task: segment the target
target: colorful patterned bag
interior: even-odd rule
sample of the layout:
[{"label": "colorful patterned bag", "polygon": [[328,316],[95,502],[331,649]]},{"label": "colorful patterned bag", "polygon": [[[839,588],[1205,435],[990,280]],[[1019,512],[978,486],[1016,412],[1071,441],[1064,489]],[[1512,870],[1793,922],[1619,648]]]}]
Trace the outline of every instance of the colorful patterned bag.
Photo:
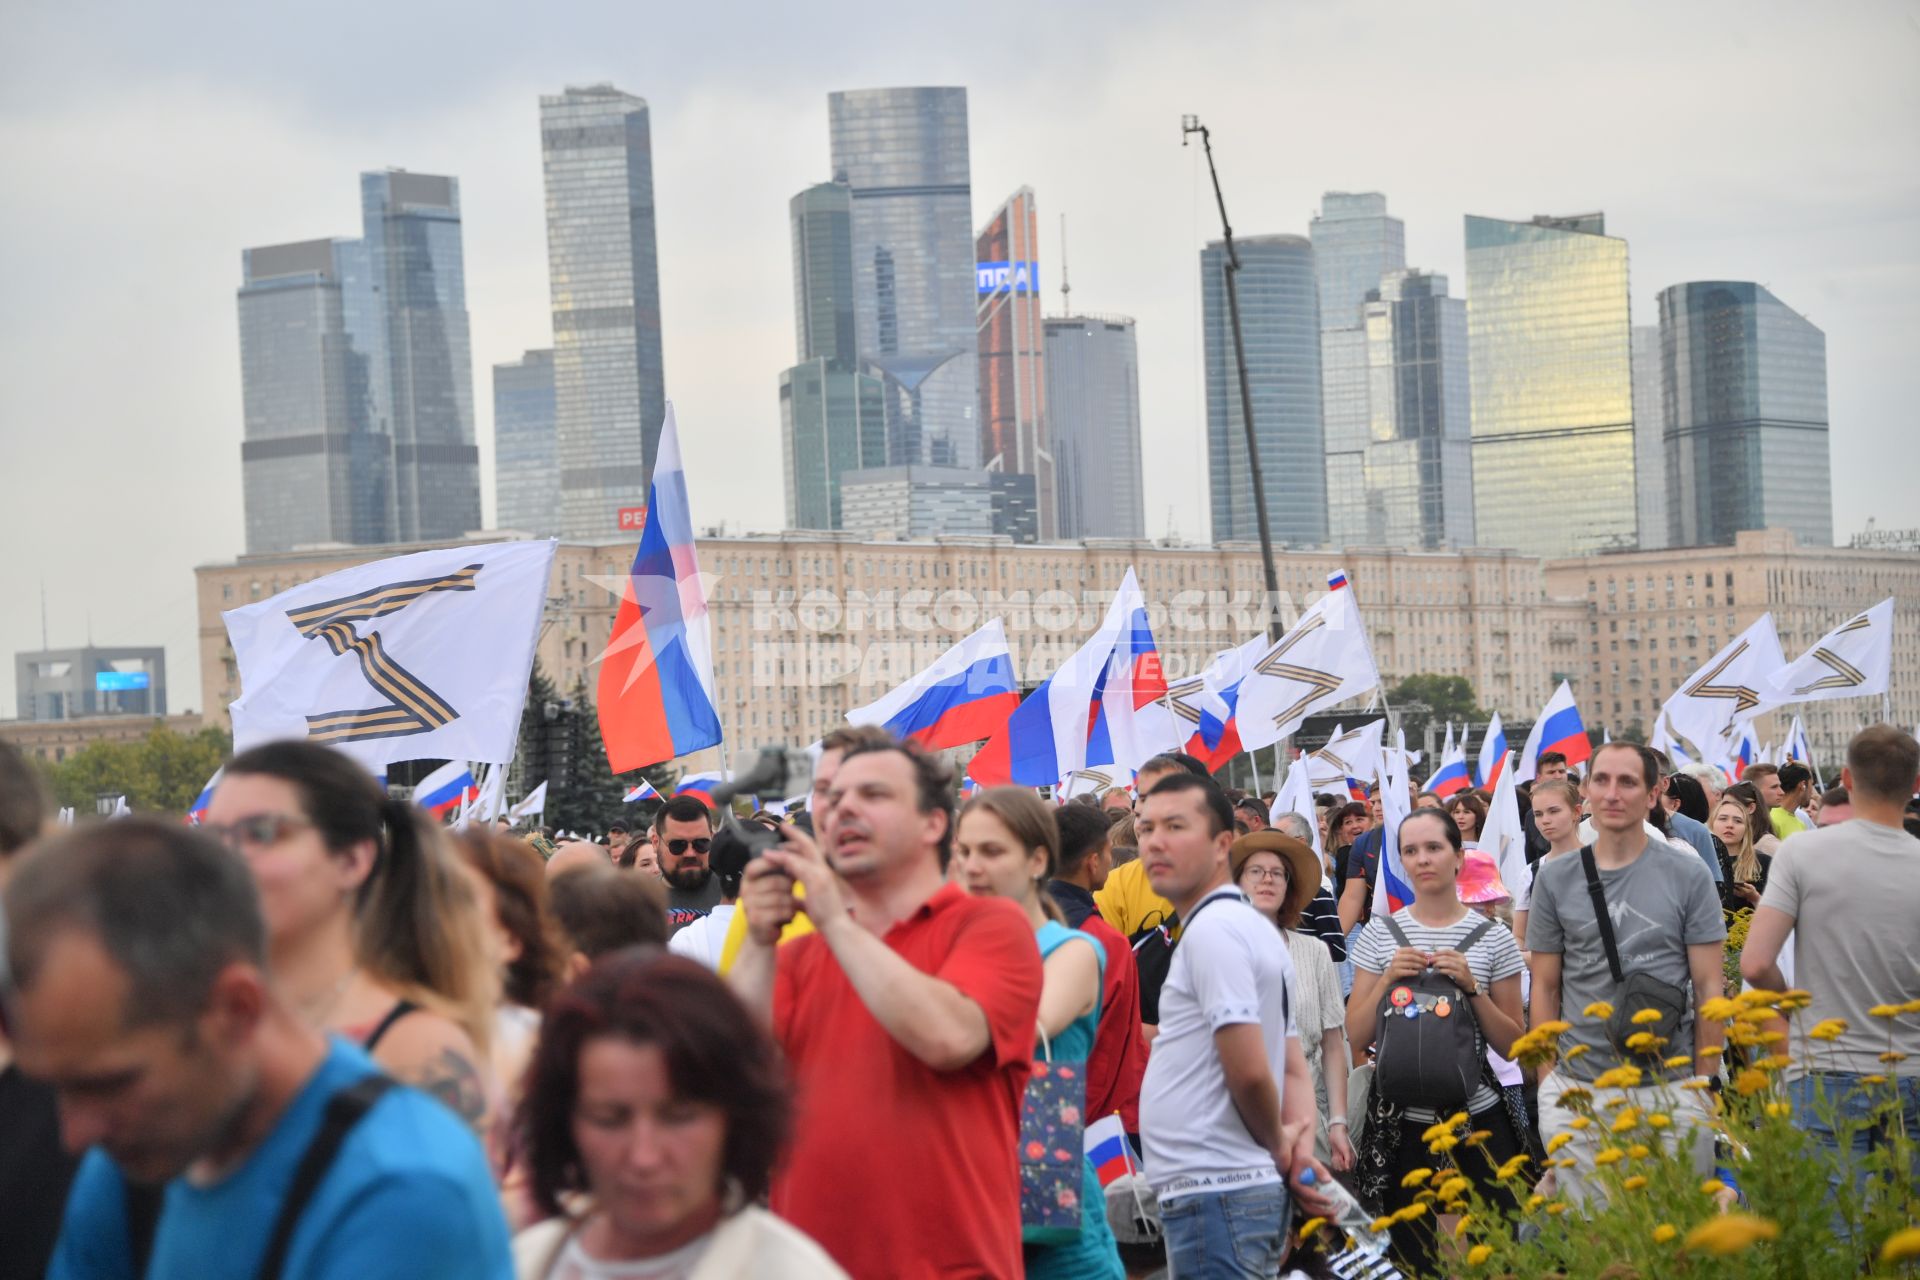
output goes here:
[{"label": "colorful patterned bag", "polygon": [[1034,1062],[1023,1100],[1020,1133],[1022,1241],[1034,1244],[1058,1244],[1076,1240],[1084,1222],[1082,1201],[1084,1149],[1085,1061],[1054,1061],[1046,1034],[1041,1030],[1042,1058]]}]

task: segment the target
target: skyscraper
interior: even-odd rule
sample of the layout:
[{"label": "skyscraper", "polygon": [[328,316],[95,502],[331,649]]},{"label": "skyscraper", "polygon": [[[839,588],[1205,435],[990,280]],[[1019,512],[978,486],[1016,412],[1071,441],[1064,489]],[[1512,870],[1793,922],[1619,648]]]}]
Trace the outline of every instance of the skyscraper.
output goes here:
[{"label": "skyscraper", "polygon": [[364,350],[357,350],[347,328],[346,276],[365,277],[365,260],[359,242],[322,239],[243,250],[243,282],[238,292],[243,411],[242,470],[247,552],[257,554],[322,543],[366,544],[393,541],[392,492],[393,440],[377,410],[375,391],[383,382]]},{"label": "skyscraper", "polygon": [[1137,347],[1134,321],[1127,317],[1080,315],[1047,318],[1043,323],[1048,417],[1059,502],[1058,537],[1075,540],[1089,537],[1142,538],[1146,536],[1144,505]]},{"label": "skyscraper", "polygon": [[551,537],[559,532],[559,489],[556,462],[555,389],[552,349],[527,350],[519,361],[493,365],[496,493],[496,527]]},{"label": "skyscraper", "polygon": [[[1236,280],[1247,359],[1257,445],[1272,536],[1276,545],[1319,546],[1328,539],[1319,332],[1313,250],[1304,236],[1268,235],[1236,240],[1241,266]],[[1224,243],[1215,241],[1201,251],[1202,293],[1212,530],[1216,542],[1255,540],[1260,535],[1253,498],[1231,327],[1222,272],[1226,257]]]},{"label": "skyscraper", "polygon": [[377,300],[370,333],[355,335],[385,383],[374,394],[386,413],[394,443],[394,539],[409,542],[457,538],[481,527],[479,464],[474,422],[472,377],[458,185],[456,178],[390,170],[361,174],[364,244],[367,278]]},{"label": "skyscraper", "polygon": [[1657,550],[1669,547],[1668,474],[1669,460],[1666,449],[1660,328],[1658,324],[1632,326],[1633,419],[1635,428],[1637,540],[1640,550]]},{"label": "skyscraper", "polygon": [[991,472],[1032,477],[1038,540],[1053,541],[1057,528],[1056,472],[1045,423],[1047,410],[1038,254],[1037,214],[1032,190],[1023,186],[994,213],[976,241],[977,269],[980,417],[983,430],[980,462]]},{"label": "skyscraper", "polygon": [[829,103],[833,177],[851,187],[856,342],[859,354],[886,379],[889,463],[968,467],[979,466],[976,304],[966,94],[963,88],[884,88],[831,93]]},{"label": "skyscraper", "polygon": [[1476,531],[1480,544],[1558,558],[1635,546],[1637,530],[1627,243],[1605,235],[1602,213],[1566,217],[1537,217],[1526,224],[1468,215],[1465,221]]},{"label": "skyscraper", "polygon": [[1368,542],[1433,550],[1472,546],[1476,543],[1471,425],[1467,303],[1448,296],[1448,279],[1439,273],[1407,270],[1388,272],[1366,310],[1374,428],[1367,455]]},{"label": "skyscraper", "polygon": [[1319,293],[1320,322],[1323,329],[1352,328],[1360,323],[1362,306],[1387,272],[1405,268],[1405,234],[1403,221],[1387,215],[1387,198],[1381,193],[1328,192],[1323,195],[1321,212],[1311,220],[1310,234]]},{"label": "skyscraper", "polygon": [[1824,333],[1757,283],[1713,281],[1674,285],[1659,294],[1669,503],[1669,526],[1675,546],[1731,544],[1738,531],[1786,526],[1801,543],[1830,547],[1833,539]]},{"label": "skyscraper", "polygon": [[621,530],[622,514],[644,506],[665,405],[649,116],[646,101],[603,84],[540,97],[542,145],[553,318],[556,427],[561,532],[570,537],[603,537]]},{"label": "skyscraper", "polygon": [[844,182],[818,184],[799,193],[790,201],[798,363],[781,374],[779,389],[787,528],[842,529],[840,479],[847,471],[886,465],[885,392],[880,378],[862,370],[855,338],[851,190]]}]

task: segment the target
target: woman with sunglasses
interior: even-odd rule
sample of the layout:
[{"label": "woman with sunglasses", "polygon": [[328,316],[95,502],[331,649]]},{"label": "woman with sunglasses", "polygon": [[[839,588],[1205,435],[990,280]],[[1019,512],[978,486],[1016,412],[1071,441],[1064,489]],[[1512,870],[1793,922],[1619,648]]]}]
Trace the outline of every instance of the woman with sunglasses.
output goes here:
[{"label": "woman with sunglasses", "polygon": [[437,1096],[482,1134],[494,1091],[487,1056],[498,988],[476,885],[427,816],[410,804],[388,797],[365,767],[341,753],[306,741],[283,741],[252,748],[227,762],[204,825],[245,857],[258,887],[268,934],[270,972],[284,995],[310,1024],[357,1042],[391,1075]]},{"label": "woman with sunglasses", "polygon": [[[977,793],[959,812],[949,875],[973,896],[1009,898],[1028,915],[1045,965],[1035,1060],[1085,1061],[1097,1037],[1105,956],[1100,944],[1088,934],[1067,927],[1046,888],[1058,860],[1060,839],[1053,814],[1032,790],[1000,786]],[[1125,1274],[1105,1211],[1105,1198],[1091,1164],[1082,1158],[1080,1195],[1082,1226],[1075,1239],[1067,1243],[1026,1244],[1024,1252],[1028,1280],[1122,1280]]]}]

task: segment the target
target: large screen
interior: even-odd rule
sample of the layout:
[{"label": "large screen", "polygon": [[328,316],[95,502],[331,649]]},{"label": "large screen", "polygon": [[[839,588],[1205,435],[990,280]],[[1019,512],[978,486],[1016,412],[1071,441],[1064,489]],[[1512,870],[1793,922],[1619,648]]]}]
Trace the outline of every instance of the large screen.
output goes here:
[{"label": "large screen", "polygon": [[149,689],[151,678],[147,672],[131,672],[101,671],[96,674],[96,690],[101,692]]}]

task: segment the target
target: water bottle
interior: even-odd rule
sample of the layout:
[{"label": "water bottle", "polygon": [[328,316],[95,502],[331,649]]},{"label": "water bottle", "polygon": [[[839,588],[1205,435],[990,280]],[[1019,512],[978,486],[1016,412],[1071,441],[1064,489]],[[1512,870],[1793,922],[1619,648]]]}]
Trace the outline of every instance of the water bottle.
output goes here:
[{"label": "water bottle", "polygon": [[1321,1184],[1314,1168],[1310,1166],[1300,1173],[1299,1180],[1303,1185],[1313,1188],[1332,1203],[1332,1211],[1328,1216],[1329,1223],[1352,1238],[1355,1248],[1375,1256],[1384,1256],[1391,1245],[1387,1232],[1372,1230],[1373,1217],[1342,1184],[1331,1179]]}]

